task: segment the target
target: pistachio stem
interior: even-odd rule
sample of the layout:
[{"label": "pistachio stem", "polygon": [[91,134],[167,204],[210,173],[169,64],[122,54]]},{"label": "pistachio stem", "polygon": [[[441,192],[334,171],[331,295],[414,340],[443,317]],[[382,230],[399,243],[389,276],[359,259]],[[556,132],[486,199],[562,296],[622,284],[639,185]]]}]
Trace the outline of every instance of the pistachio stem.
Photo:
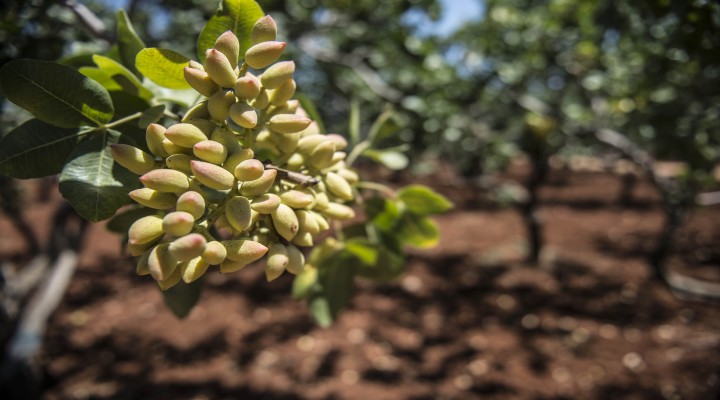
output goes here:
[{"label": "pistachio stem", "polygon": [[347,157],[345,161],[348,168],[352,165],[357,158],[366,150],[371,147],[371,141],[365,140],[355,146]]}]

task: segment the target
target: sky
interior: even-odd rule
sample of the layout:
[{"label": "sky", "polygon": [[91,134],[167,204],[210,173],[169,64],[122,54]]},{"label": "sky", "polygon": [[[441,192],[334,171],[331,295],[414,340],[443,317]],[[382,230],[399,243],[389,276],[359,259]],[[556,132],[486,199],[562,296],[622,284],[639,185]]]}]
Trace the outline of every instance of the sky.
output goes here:
[{"label": "sky", "polygon": [[[466,22],[482,18],[484,13],[484,0],[439,0],[442,9],[441,18],[437,21],[432,21],[419,10],[409,13],[405,18],[406,22],[418,26],[418,34],[423,35],[434,35],[444,37],[453,33],[455,29],[461,26]],[[128,0],[100,0],[111,5],[115,8],[126,8]],[[262,5],[262,0],[258,2]]]}]

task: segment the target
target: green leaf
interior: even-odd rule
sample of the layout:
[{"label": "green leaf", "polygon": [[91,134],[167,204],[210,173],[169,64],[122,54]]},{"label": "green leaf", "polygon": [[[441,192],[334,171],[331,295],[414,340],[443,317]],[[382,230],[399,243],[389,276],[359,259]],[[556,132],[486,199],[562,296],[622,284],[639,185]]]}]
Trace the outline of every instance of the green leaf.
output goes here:
[{"label": "green leaf", "polygon": [[138,121],[138,127],[142,129],[146,129],[150,124],[155,123],[160,120],[163,116],[165,111],[165,105],[160,104],[149,108],[144,111]]},{"label": "green leaf", "polygon": [[320,326],[324,328],[331,326],[334,321],[334,317],[331,311],[328,299],[324,296],[319,295],[311,298],[309,302],[309,306],[310,312],[316,323]]},{"label": "green leaf", "polygon": [[403,188],[398,191],[398,196],[405,204],[407,210],[415,214],[422,215],[429,215],[442,213],[451,209],[453,205],[447,198],[427,187],[422,185],[410,185]]},{"label": "green leaf", "polygon": [[321,265],[320,270],[320,282],[323,287],[323,291],[328,299],[332,315],[335,316],[349,301],[351,297],[353,288],[353,280],[355,273],[355,263],[349,261],[347,256],[341,251],[334,258],[329,265]]},{"label": "green leaf", "polygon": [[129,69],[134,74],[139,77],[143,77],[142,76],[135,66],[135,60],[138,53],[146,47],[144,43],[137,34],[125,10],[121,9],[117,13],[117,40],[119,54],[123,65]]},{"label": "green leaf", "polygon": [[31,119],[11,131],[0,140],[0,174],[22,179],[43,177],[60,173],[66,160],[80,140],[87,133],[76,129],[67,129],[49,125],[37,119]]},{"label": "green leaf", "polygon": [[[109,90],[122,90],[132,95],[148,100],[152,99],[153,93],[148,89],[144,87],[140,81],[132,72],[116,61],[100,55],[93,55],[93,61],[101,72],[107,75],[115,84],[118,89],[113,89],[106,87]],[[81,69],[82,72],[86,69]]]},{"label": "green leaf", "polygon": [[351,239],[345,241],[345,250],[359,259],[364,265],[376,265],[378,258],[378,251],[377,246],[369,242],[369,239],[358,237]]},{"label": "green leaf", "polygon": [[244,58],[244,54],[251,45],[251,30],[257,20],[264,16],[264,12],[255,0],[223,0],[218,10],[213,14],[204,27],[198,39],[197,46],[198,56],[202,63],[205,61],[205,54],[206,50],[212,48],[217,38],[226,31],[230,30],[238,37],[240,45],[240,59]]},{"label": "green leaf", "polygon": [[394,170],[401,170],[406,168],[409,163],[407,156],[402,152],[394,150],[375,150],[369,149],[363,152],[363,155],[374,160],[375,161],[382,164],[388,168]]},{"label": "green leaf", "polygon": [[0,86],[8,99],[19,106],[29,111],[39,119],[50,124],[65,128],[73,128],[88,124],[101,125],[111,120],[114,110],[109,94],[100,84],[84,76],[73,68],[58,63],[25,59],[9,61],[0,71]]},{"label": "green leaf", "polygon": [[181,281],[174,286],[165,291],[162,292],[165,302],[168,307],[177,317],[181,319],[186,317],[197,303],[200,297],[202,290],[202,279],[199,279],[189,284]]},{"label": "green leaf", "polygon": [[401,275],[405,270],[405,260],[404,256],[382,245],[379,245],[376,250],[377,254],[377,261],[373,264],[359,265],[356,270],[356,274],[362,277],[379,281],[386,281],[395,279]]},{"label": "green leaf", "polygon": [[369,220],[380,230],[386,232],[391,232],[395,227],[400,218],[401,214],[398,205],[393,201],[379,197],[374,197],[369,199],[365,203],[365,210]]},{"label": "green leaf", "polygon": [[96,134],[88,140],[77,146],[70,156],[70,160],[65,166],[60,177],[59,189],[62,194],[82,217],[91,221],[98,221],[109,218],[124,204],[130,203],[128,192],[139,187],[138,178],[124,168],[114,162],[111,155],[109,145],[119,143],[120,133],[111,129],[102,133]]},{"label": "green leaf", "polygon": [[404,213],[396,229],[395,236],[401,240],[406,244],[417,247],[423,248],[427,248],[435,246],[439,239],[439,232],[436,224],[429,218],[409,213]]},{"label": "green leaf", "polygon": [[127,234],[129,228],[134,222],[143,217],[157,213],[157,211],[146,207],[138,207],[129,209],[115,215],[107,222],[106,227],[109,231],[121,234]]},{"label": "green leaf", "polygon": [[184,67],[188,66],[190,60],[184,56],[171,50],[156,48],[146,48],[137,53],[135,64],[137,69],[150,80],[161,86],[173,89],[187,89],[191,87],[185,80],[183,71]]}]

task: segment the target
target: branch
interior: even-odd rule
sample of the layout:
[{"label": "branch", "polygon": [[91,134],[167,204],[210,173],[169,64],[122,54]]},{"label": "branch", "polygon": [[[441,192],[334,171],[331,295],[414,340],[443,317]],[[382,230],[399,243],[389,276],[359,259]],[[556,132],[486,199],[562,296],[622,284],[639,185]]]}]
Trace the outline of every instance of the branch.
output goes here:
[{"label": "branch", "polygon": [[114,40],[113,35],[108,32],[103,21],[99,18],[89,9],[83,4],[78,2],[77,0],[65,0],[61,2],[67,7],[71,9],[80,21],[94,37],[110,42]]}]

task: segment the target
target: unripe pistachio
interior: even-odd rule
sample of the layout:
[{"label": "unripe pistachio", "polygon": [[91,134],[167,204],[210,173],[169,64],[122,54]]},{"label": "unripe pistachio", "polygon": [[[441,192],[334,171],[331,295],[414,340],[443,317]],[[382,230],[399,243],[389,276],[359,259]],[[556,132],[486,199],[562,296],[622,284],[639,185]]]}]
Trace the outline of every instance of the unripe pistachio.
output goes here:
[{"label": "unripe pistachio", "polygon": [[321,143],[315,147],[312,151],[310,155],[309,162],[311,166],[317,169],[323,169],[329,167],[333,162],[333,158],[335,151],[335,144],[330,140],[326,140]]},{"label": "unripe pistachio", "polygon": [[252,222],[250,201],[246,197],[240,196],[236,196],[227,201],[225,208],[225,214],[228,221],[233,228],[239,232],[242,232],[250,228]]},{"label": "unripe pistachio", "polygon": [[180,154],[187,154],[192,152],[192,150],[178,145],[169,140],[170,139],[165,138],[162,142],[163,148],[167,155]]},{"label": "unripe pistachio", "polygon": [[314,245],[314,241],[313,236],[311,233],[304,231],[298,231],[298,234],[293,238],[292,243],[298,246],[308,247],[312,247]]},{"label": "unripe pistachio", "polygon": [[127,249],[131,256],[136,257],[140,256],[149,251],[153,247],[158,243],[155,241],[150,241],[152,242],[141,244],[137,244],[127,243]]},{"label": "unripe pistachio", "polygon": [[210,241],[205,245],[205,249],[201,255],[202,259],[208,264],[213,265],[218,265],[226,259],[227,255],[227,249],[223,246],[221,242],[217,241]]},{"label": "unripe pistachio", "polygon": [[272,153],[277,154],[281,153],[275,144],[271,139],[271,132],[265,129],[260,131],[256,137],[255,144],[255,148],[258,150],[267,150]]},{"label": "unripe pistachio", "polygon": [[182,117],[181,122],[188,122],[194,120],[201,120],[210,118],[210,116],[207,105],[208,101],[207,99],[202,101],[195,105],[186,112]]},{"label": "unripe pistachio", "polygon": [[266,263],[265,270],[267,280],[271,281],[281,276],[287,267],[289,261],[288,252],[286,246],[280,243],[275,243],[270,246]]},{"label": "unripe pistachio", "polygon": [[294,211],[287,205],[281,203],[276,210],[274,210],[271,214],[273,225],[280,236],[289,241],[293,239],[297,233],[299,224],[298,219]]},{"label": "unripe pistachio", "polygon": [[261,69],[266,67],[276,61],[284,51],[287,45],[285,42],[273,41],[266,41],[254,45],[247,50],[245,54],[245,62],[251,67],[255,69]]},{"label": "unripe pistachio", "polygon": [[314,198],[311,194],[300,191],[299,190],[291,189],[280,194],[280,197],[283,203],[295,209],[304,208],[310,206],[314,202]]},{"label": "unripe pistachio", "polygon": [[197,257],[190,260],[184,262],[180,264],[179,268],[181,272],[182,276],[182,280],[186,283],[190,283],[198,279],[205,274],[209,266],[209,264],[202,257]]},{"label": "unripe pistachio", "polygon": [[[227,259],[237,262],[243,262],[248,264],[262,258],[268,250],[268,248],[260,243],[249,239],[235,239],[233,240],[227,240],[221,242],[227,251]],[[230,271],[225,271],[221,269],[222,272],[228,272]]]},{"label": "unripe pistachio", "polygon": [[180,193],[186,191],[189,187],[189,181],[187,176],[182,172],[171,169],[155,169],[143,175],[139,178],[143,185],[148,188],[167,193]]},{"label": "unripe pistachio", "polygon": [[173,208],[177,199],[175,195],[161,192],[148,188],[141,188],[129,192],[128,194],[133,200],[142,205],[150,208],[162,210]]},{"label": "unripe pistachio", "polygon": [[241,195],[248,197],[254,197],[258,196],[267,192],[273,184],[277,175],[277,170],[273,169],[266,169],[263,173],[261,177],[255,180],[242,182],[240,184],[239,190]]},{"label": "unripe pistachio", "polygon": [[251,106],[246,103],[242,102],[238,102],[230,106],[229,111],[229,115],[233,122],[240,126],[244,128],[254,128],[257,124],[257,117],[258,119],[257,111]]},{"label": "unripe pistachio", "polygon": [[343,204],[332,202],[330,202],[327,208],[321,211],[323,214],[331,218],[336,219],[342,220],[351,219],[355,217],[355,213],[353,209]]},{"label": "unripe pistachio", "polygon": [[209,49],[207,52],[207,56],[205,66],[206,71],[212,80],[222,87],[226,88],[230,88],[234,87],[237,76],[234,70],[235,66],[233,66],[226,56],[221,52],[215,49]]},{"label": "unripe pistachio", "polygon": [[202,160],[215,164],[221,164],[227,159],[227,148],[222,144],[212,140],[206,140],[196,143],[193,147],[193,152],[195,156]]},{"label": "unripe pistachio", "polygon": [[269,214],[273,212],[280,205],[281,201],[280,197],[275,194],[270,193],[266,193],[254,198],[251,202],[251,206],[252,210],[262,214]]},{"label": "unripe pistachio", "polygon": [[347,156],[347,152],[337,151],[333,153],[332,161],[333,165],[333,166],[337,166],[337,169],[344,169],[346,166],[344,162],[343,162]]},{"label": "unripe pistachio", "polygon": [[152,250],[146,250],[138,260],[136,266],[136,274],[140,276],[151,274],[148,266],[148,262],[151,251]]},{"label": "unripe pistachio", "polygon": [[[292,100],[289,100],[277,106],[273,109],[272,114],[295,114],[299,108],[299,101],[296,99]],[[271,90],[271,95],[276,92]],[[275,90],[280,90],[282,87],[277,89]]]},{"label": "unripe pistachio", "polygon": [[308,232],[314,235],[319,233],[320,231],[319,225],[316,218],[316,215],[306,210],[295,210],[296,215],[298,219],[299,229],[298,230]]},{"label": "unripe pistachio", "polygon": [[162,230],[169,235],[178,237],[186,235],[190,233],[194,225],[194,217],[190,213],[182,211],[176,211],[167,214],[162,220]]},{"label": "unripe pistachio", "polygon": [[246,75],[237,79],[234,87],[235,89],[235,94],[239,99],[248,100],[253,99],[257,97],[261,90],[261,86],[260,81],[257,77],[252,74],[248,72]]},{"label": "unripe pistachio", "polygon": [[195,233],[191,233],[176,239],[170,243],[168,250],[171,256],[176,260],[182,262],[198,257],[203,253],[207,241],[201,234]]},{"label": "unripe pistachio", "polygon": [[343,178],[339,175],[333,172],[328,172],[325,177],[325,182],[327,187],[330,192],[339,198],[348,201],[353,200],[354,196],[351,185]]},{"label": "unripe pistachio", "polygon": [[297,147],[298,142],[300,138],[300,133],[288,134],[279,134],[272,132],[270,138],[277,147],[285,154],[289,154],[294,152]]},{"label": "unripe pistachio", "polygon": [[150,150],[155,156],[162,157],[167,157],[168,155],[163,146],[162,143],[165,138],[165,134],[166,128],[163,126],[155,123],[151,123],[146,129],[146,141],[147,145]]},{"label": "unripe pistachio", "polygon": [[[268,95],[270,104],[277,107],[284,106],[294,95],[296,91],[296,82],[292,79],[288,79],[283,82],[275,89],[270,91]],[[290,114],[295,113],[293,112],[289,112]],[[263,73],[263,78],[265,75]]]},{"label": "unripe pistachio", "polygon": [[289,273],[296,275],[301,273],[304,267],[305,263],[305,258],[303,254],[295,245],[290,244],[285,247],[287,248],[288,262],[286,268]]},{"label": "unripe pistachio", "polygon": [[157,281],[158,285],[161,290],[165,291],[171,288],[181,281],[182,275],[182,271],[177,264],[172,273],[166,279]]},{"label": "unripe pistachio", "polygon": [[128,231],[128,243],[135,245],[140,245],[149,243],[163,236],[162,219],[154,215],[150,215],[141,218],[135,221],[130,227]]},{"label": "unripe pistachio", "polygon": [[299,116],[292,114],[279,114],[272,116],[268,122],[268,128],[276,132],[286,134],[298,133],[307,127],[312,121],[308,118]]},{"label": "unripe pistachio", "polygon": [[206,162],[193,160],[191,163],[191,168],[197,180],[202,184],[210,188],[218,190],[224,190],[229,189],[233,186],[234,178],[232,174],[223,168],[219,166]]},{"label": "unripe pistachio", "polygon": [[348,143],[346,138],[338,134],[328,134],[324,136],[331,140],[335,143],[335,147],[337,151],[339,151],[343,150],[347,147]]},{"label": "unripe pistachio", "polygon": [[[307,128],[300,132],[302,137],[317,135],[320,135],[320,130],[319,125],[314,120]],[[303,109],[299,108],[297,113]]]},{"label": "unripe pistachio", "polygon": [[315,221],[317,224],[320,232],[328,230],[330,227],[328,221],[322,215],[318,213],[313,211],[309,211],[310,214],[314,217]]},{"label": "unripe pistachio", "polygon": [[269,106],[269,97],[267,91],[263,89],[250,104],[255,108],[258,109],[263,110]]},{"label": "unripe pistachio", "polygon": [[195,159],[195,158],[187,154],[181,153],[173,154],[166,158],[165,162],[167,167],[184,173],[189,175],[193,173],[190,167],[190,162]]},{"label": "unripe pistachio", "polygon": [[324,191],[316,191],[315,194],[315,202],[314,209],[321,210],[321,211],[327,208],[329,204],[329,199],[327,195]]},{"label": "unripe pistachio", "polygon": [[223,168],[232,173],[234,173],[235,168],[242,162],[246,160],[254,158],[254,153],[252,149],[242,149],[231,153],[223,164]]},{"label": "unripe pistachio", "polygon": [[[332,142],[325,135],[315,134],[316,135],[305,136],[301,137],[298,142],[297,151],[302,154],[306,156],[310,156],[315,148],[319,145],[324,142]],[[334,152],[334,146],[333,149]]]},{"label": "unripe pistachio", "polygon": [[208,99],[207,105],[209,114],[214,121],[221,123],[225,121],[228,115],[231,105],[235,104],[236,100],[234,93],[230,90],[221,90],[223,91],[218,91]]},{"label": "unripe pistachio", "polygon": [[271,16],[267,15],[257,20],[251,31],[251,43],[255,44],[268,41],[273,41],[276,39],[277,31],[277,26],[274,20]]},{"label": "unripe pistachio", "polygon": [[302,168],[305,162],[302,154],[296,152],[292,154],[291,154],[286,163],[286,165],[289,170],[298,171]]},{"label": "unripe pistachio", "polygon": [[274,89],[278,88],[287,81],[292,79],[293,74],[295,70],[295,65],[294,61],[282,61],[270,66],[262,75],[260,79],[263,86],[267,89]]},{"label": "unripe pistachio", "polygon": [[153,248],[150,253],[148,259],[148,268],[152,277],[158,281],[161,281],[167,279],[172,275],[176,268],[178,263],[170,254],[168,250],[170,244],[166,243],[161,243]]},{"label": "unripe pistachio", "polygon": [[[198,128],[206,137],[210,136],[214,130],[217,126],[217,123],[216,123],[210,119],[206,118],[184,118],[183,122],[191,124]],[[209,111],[208,114],[209,117]]]},{"label": "unripe pistachio", "polygon": [[186,212],[193,216],[194,220],[198,220],[204,215],[206,206],[204,197],[199,193],[195,191],[188,191],[179,196],[176,203],[177,211],[181,211]]},{"label": "unripe pistachio", "polygon": [[256,159],[250,159],[241,162],[237,166],[234,171],[234,176],[240,181],[253,181],[260,178],[264,174],[265,168],[262,162]]},{"label": "unripe pistachio", "polygon": [[235,134],[223,126],[214,129],[211,135],[210,139],[220,143],[226,148],[228,155],[239,152],[242,149]]},{"label": "unripe pistachio", "polygon": [[154,169],[155,165],[155,161],[153,156],[133,146],[122,144],[112,144],[110,147],[111,155],[116,162],[135,174],[141,175]]},{"label": "unripe pistachio", "polygon": [[211,79],[207,72],[189,67],[184,67],[183,71],[186,82],[196,91],[206,97],[210,97],[220,89],[220,86]]},{"label": "unripe pistachio", "polygon": [[240,46],[239,41],[237,37],[232,31],[228,30],[219,36],[215,43],[213,47],[225,55],[228,60],[233,68],[238,65]]},{"label": "unripe pistachio", "polygon": [[359,180],[359,176],[356,172],[352,170],[347,168],[344,168],[337,171],[337,174],[344,178],[348,183],[352,185],[356,184]]},{"label": "unripe pistachio", "polygon": [[191,148],[198,142],[208,139],[205,133],[197,126],[191,123],[179,123],[171,126],[166,130],[165,135],[170,141],[179,146],[186,148]]}]

